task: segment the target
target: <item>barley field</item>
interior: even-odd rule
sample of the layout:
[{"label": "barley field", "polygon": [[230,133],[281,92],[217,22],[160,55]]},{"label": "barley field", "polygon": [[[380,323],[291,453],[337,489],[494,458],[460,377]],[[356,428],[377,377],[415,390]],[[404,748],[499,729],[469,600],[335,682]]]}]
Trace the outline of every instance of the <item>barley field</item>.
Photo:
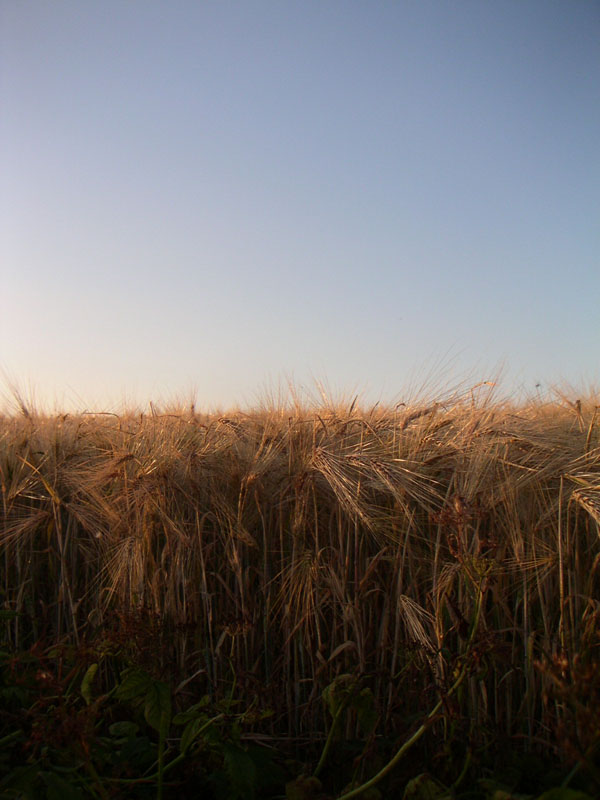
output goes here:
[{"label": "barley field", "polygon": [[[0,419],[0,476],[2,491],[0,607],[6,614],[6,645],[16,651],[61,642],[80,649],[92,641],[120,650],[173,687],[175,698],[240,696],[260,711],[251,727],[256,739],[299,744],[324,740],[328,731],[327,687],[350,681],[369,697],[373,739],[406,739],[424,719],[428,720],[421,745],[433,757],[441,742],[468,741],[471,758],[487,748],[527,749],[593,770],[600,735],[594,707],[599,700],[600,538],[600,398],[594,394],[517,403],[467,391],[454,397],[391,407],[360,408],[356,403],[289,404],[219,415],[203,415],[192,408],[123,414],[40,415],[25,407]],[[361,730],[360,707],[343,721],[348,739]]]}]

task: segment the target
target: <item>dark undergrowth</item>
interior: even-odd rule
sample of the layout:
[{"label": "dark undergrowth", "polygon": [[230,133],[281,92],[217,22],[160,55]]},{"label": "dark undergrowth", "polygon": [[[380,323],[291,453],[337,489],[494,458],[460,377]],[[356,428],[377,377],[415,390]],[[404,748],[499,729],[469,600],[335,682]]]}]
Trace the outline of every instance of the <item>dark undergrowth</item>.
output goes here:
[{"label": "dark undergrowth", "polygon": [[[26,651],[14,652],[5,640],[0,653],[0,797],[28,800],[65,800],[139,798],[203,798],[207,800],[310,800],[399,798],[417,800],[586,800],[600,796],[599,744],[600,672],[595,647],[571,663],[556,658],[537,665],[550,679],[547,707],[560,703],[562,714],[553,731],[554,752],[532,740],[503,740],[496,730],[479,730],[464,712],[465,693],[481,679],[482,653],[476,611],[462,655],[451,664],[452,681],[423,699],[423,713],[402,720],[402,736],[378,735],[379,714],[369,675],[341,674],[324,690],[321,700],[329,721],[328,734],[300,739],[273,736],[271,723],[279,705],[240,690],[234,673],[220,699],[202,693],[202,681],[193,675],[175,685],[146,650],[136,648],[145,624],[155,635],[157,620],[138,615],[138,637],[124,644],[122,621],[90,641],[75,645],[37,641]],[[409,669],[398,679],[409,692],[412,680]],[[3,611],[4,628],[13,615]]]}]

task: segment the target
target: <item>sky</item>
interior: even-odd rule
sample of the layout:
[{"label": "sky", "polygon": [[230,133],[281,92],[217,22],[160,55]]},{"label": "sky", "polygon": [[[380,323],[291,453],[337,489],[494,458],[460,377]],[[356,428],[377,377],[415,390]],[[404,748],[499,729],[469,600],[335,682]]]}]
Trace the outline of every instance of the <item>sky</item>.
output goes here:
[{"label": "sky", "polygon": [[266,389],[291,382],[300,389],[322,381],[333,394],[361,393],[366,400],[398,399],[407,383],[421,378],[488,380],[501,372],[509,392],[567,382],[577,387],[600,383],[600,2],[590,0],[167,0],[1,0],[0,13],[0,380],[53,407],[97,409],[191,396],[204,408],[251,405]]}]

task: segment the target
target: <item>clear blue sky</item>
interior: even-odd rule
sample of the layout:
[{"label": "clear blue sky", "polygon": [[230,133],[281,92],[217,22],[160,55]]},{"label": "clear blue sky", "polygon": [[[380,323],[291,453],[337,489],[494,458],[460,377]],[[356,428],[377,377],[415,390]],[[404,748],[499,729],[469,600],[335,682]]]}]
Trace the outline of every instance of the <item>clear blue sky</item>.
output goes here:
[{"label": "clear blue sky", "polygon": [[368,397],[392,397],[414,376],[445,363],[449,377],[469,371],[483,381],[503,362],[509,386],[600,381],[600,3],[593,0],[257,0],[185,2],[146,0],[3,0],[0,6],[0,204],[1,280],[0,367],[23,388],[34,387],[39,400],[98,407],[119,400],[161,400],[196,388],[199,405],[250,403],[261,388],[290,376],[300,385],[324,378],[335,391],[367,390]]}]

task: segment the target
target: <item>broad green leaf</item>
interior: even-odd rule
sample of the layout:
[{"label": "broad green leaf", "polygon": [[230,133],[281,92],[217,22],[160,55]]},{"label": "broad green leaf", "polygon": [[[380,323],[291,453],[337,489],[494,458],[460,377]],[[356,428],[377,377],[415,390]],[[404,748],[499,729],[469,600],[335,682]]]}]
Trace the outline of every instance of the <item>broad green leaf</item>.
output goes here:
[{"label": "broad green leaf", "polygon": [[121,701],[130,701],[140,697],[147,693],[153,682],[149,675],[141,670],[132,668],[127,670],[122,673],[122,680],[115,694],[116,698]]},{"label": "broad green leaf", "polygon": [[184,725],[191,721],[205,715],[205,712],[203,711],[210,702],[210,698],[206,694],[200,702],[191,706],[186,710],[175,715],[172,720],[174,725]]},{"label": "broad green leaf", "polygon": [[17,767],[5,776],[0,782],[0,797],[12,797],[25,798],[25,800],[32,800],[39,795],[35,790],[35,784],[39,776],[39,768],[37,764],[24,767]]},{"label": "broad green leaf", "polygon": [[199,717],[189,721],[183,731],[180,743],[180,750],[182,753],[187,751],[188,749],[199,734],[206,725],[208,721],[206,717]]},{"label": "broad green leaf", "polygon": [[323,698],[332,717],[335,718],[349,701],[358,686],[355,679],[352,675],[346,674],[342,674],[324,689],[323,694]]},{"label": "broad green leaf", "polygon": [[87,670],[82,681],[80,689],[82,697],[83,697],[88,707],[92,701],[92,684],[99,667],[99,663],[93,663]]},{"label": "broad green leaf", "polygon": [[242,704],[242,700],[238,699],[228,698],[224,698],[218,701],[217,707],[222,711],[226,713],[231,713],[238,707]]},{"label": "broad green leaf", "polygon": [[372,733],[376,725],[378,717],[375,705],[375,700],[372,692],[370,688],[364,688],[355,696],[351,699],[351,706],[357,713],[358,721],[364,734],[368,735]]},{"label": "broad green leaf", "polygon": [[230,783],[231,791],[230,800],[252,800],[255,795],[257,773],[255,764],[252,759],[245,750],[232,744],[226,743],[223,749],[225,769]]},{"label": "broad green leaf", "polygon": [[120,738],[131,738],[135,736],[139,730],[139,726],[131,721],[122,721],[111,724],[109,728],[110,735]]},{"label": "broad green leaf", "polygon": [[147,736],[136,736],[125,739],[120,749],[120,757],[121,761],[127,763],[134,768],[134,771],[141,771],[142,774],[156,760],[156,747]]},{"label": "broad green leaf", "polygon": [[251,744],[244,748],[254,763],[257,775],[256,780],[256,793],[259,798],[271,797],[274,792],[280,795],[280,791],[286,780],[289,775],[280,765],[273,761],[273,753],[270,749],[259,745]]},{"label": "broad green leaf", "polygon": [[47,800],[84,800],[84,796],[78,787],[74,786],[54,773],[42,773],[42,777],[47,787],[46,796]]},{"label": "broad green leaf", "polygon": [[151,684],[147,691],[144,707],[144,715],[148,724],[158,732],[165,734],[170,724],[171,716],[171,700],[170,689],[165,683],[157,681],[151,681]]},{"label": "broad green leaf", "polygon": [[569,788],[558,787],[547,791],[537,797],[536,800],[592,800],[592,797],[587,793]]}]

